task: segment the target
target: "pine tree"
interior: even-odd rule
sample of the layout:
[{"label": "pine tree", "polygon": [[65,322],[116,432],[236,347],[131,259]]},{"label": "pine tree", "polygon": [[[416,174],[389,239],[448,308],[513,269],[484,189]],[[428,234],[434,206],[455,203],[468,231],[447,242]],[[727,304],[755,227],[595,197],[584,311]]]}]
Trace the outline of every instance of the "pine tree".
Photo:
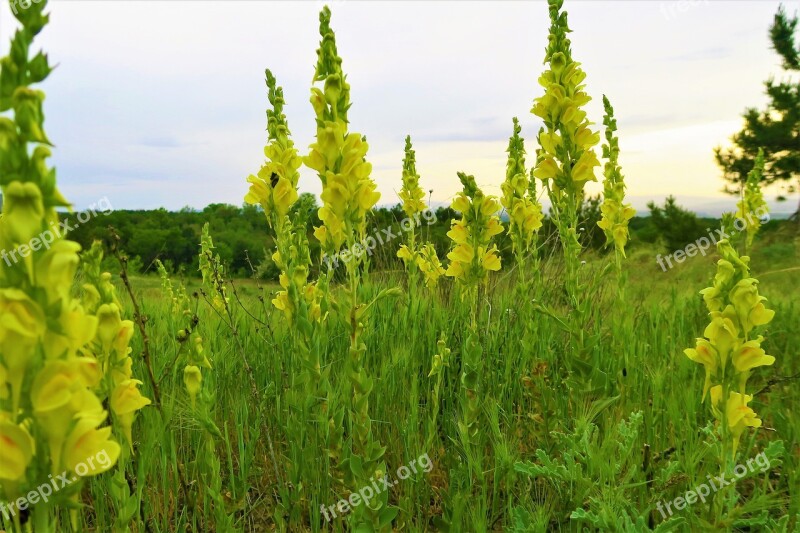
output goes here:
[{"label": "pine tree", "polygon": [[[764,150],[765,164],[761,185],[779,184],[783,192],[791,194],[800,190],[800,81],[789,79],[777,83],[771,78],[765,82],[766,92],[771,100],[765,109],[748,108],[743,115],[745,123],[743,129],[732,137],[733,147],[727,148],[718,147],[715,152],[717,162],[724,172],[723,178],[726,182],[725,192],[738,195],[746,181],[748,173],[753,166],[760,147]],[[796,14],[790,18],[782,5],[775,15],[770,31],[772,47],[782,58],[782,67],[788,75],[800,73],[800,44],[795,41],[798,19]],[[799,218],[800,208],[794,216]]]}]

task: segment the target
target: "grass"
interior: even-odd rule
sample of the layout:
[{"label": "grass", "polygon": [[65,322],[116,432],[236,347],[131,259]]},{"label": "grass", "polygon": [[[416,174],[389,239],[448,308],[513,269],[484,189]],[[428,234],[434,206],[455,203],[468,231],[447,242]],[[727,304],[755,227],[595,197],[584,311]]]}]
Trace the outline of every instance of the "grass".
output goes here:
[{"label": "grass", "polygon": [[[626,302],[614,302],[606,280],[595,300],[597,322],[586,326],[599,334],[596,358],[619,371],[611,375],[605,391],[578,391],[562,372],[561,358],[569,357],[565,337],[553,319],[538,313],[526,318],[511,276],[500,274],[491,283],[481,305],[480,330],[484,361],[480,447],[483,481],[481,490],[452,490],[465,482],[460,472],[466,460],[457,434],[460,351],[468,316],[446,285],[409,308],[406,301],[379,301],[366,328],[366,366],[376,379],[370,407],[374,435],[387,448],[385,459],[389,473],[426,453],[432,461],[432,471],[415,475],[391,488],[388,502],[399,510],[393,529],[410,531],[459,530],[454,515],[466,530],[553,530],[655,528],[665,521],[655,506],[690,491],[715,469],[710,410],[701,403],[702,369],[682,354],[702,332],[707,319],[698,291],[707,285],[712,274],[714,257],[696,257],[664,274],[655,263],[653,250],[639,249],[626,264],[630,277]],[[214,368],[204,386],[213,393],[213,420],[222,434],[217,449],[223,491],[220,503],[188,506],[175,463],[192,485],[200,484],[197,453],[205,430],[189,403],[175,359],[179,345],[174,334],[183,326],[171,311],[155,277],[135,277],[133,284],[147,321],[166,420],[153,408],[144,409],[134,433],[139,440],[130,477],[142,493],[141,526],[153,531],[216,530],[213,508],[223,506],[238,531],[349,530],[345,518],[327,523],[319,510],[349,495],[335,480],[323,448],[308,456],[298,503],[302,515],[293,522],[281,497],[293,457],[287,397],[297,370],[285,321],[269,304],[274,287],[259,287],[251,280],[236,280],[234,323],[246,358],[253,371],[264,405],[255,405],[249,393],[232,329],[203,301],[198,280],[189,280],[188,291],[197,293],[199,328]],[[753,406],[765,422],[762,429],[744,435],[740,458],[750,458],[780,439],[787,450],[766,472],[737,486],[743,518],[794,516],[800,511],[798,429],[793,409],[798,403],[798,335],[798,252],[793,244],[765,241],[754,250],[753,271],[777,316],[767,329],[765,349],[778,360],[751,377],[750,390],[758,391]],[[330,366],[332,387],[346,391],[342,371],[348,347],[346,323],[334,312],[322,364]],[[426,447],[426,429],[431,427],[433,378],[427,378],[442,333],[452,351],[449,367],[445,368],[431,446]],[[107,531],[115,512],[108,507],[108,481],[101,479],[91,485],[94,530]],[[696,503],[667,522],[668,529],[698,528],[713,514],[713,505]],[[557,304],[560,290],[556,283],[559,261],[552,259],[544,262],[542,282],[530,296]],[[372,273],[364,296],[402,282],[395,274]],[[613,316],[623,317],[626,338],[611,338]],[[593,257],[584,268],[598,270],[606,259]],[[135,375],[146,375],[137,357]],[[469,501],[452,498],[467,491]]]}]

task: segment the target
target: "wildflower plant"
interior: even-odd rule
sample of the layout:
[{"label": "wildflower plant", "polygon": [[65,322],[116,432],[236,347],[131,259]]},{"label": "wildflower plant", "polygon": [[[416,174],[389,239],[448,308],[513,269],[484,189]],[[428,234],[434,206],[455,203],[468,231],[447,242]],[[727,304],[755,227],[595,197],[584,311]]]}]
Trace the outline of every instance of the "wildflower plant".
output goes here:
[{"label": "wildflower plant", "polygon": [[460,173],[458,175],[463,187],[451,204],[451,208],[461,214],[461,218],[453,221],[447,235],[453,243],[453,248],[447,256],[450,261],[446,274],[456,280],[462,292],[462,297],[474,305],[479,286],[488,281],[488,272],[501,270],[501,261],[497,247],[493,242],[493,237],[503,232],[504,229],[497,214],[500,204],[494,196],[486,196],[478,187],[473,176]]},{"label": "wildflower plant", "polygon": [[[712,286],[700,291],[709,312],[710,321],[701,338],[696,339],[695,347],[683,351],[688,358],[704,366],[705,374],[702,394],[703,402],[708,396],[711,412],[717,423],[720,471],[729,473],[735,463],[741,438],[748,429],[761,427],[762,421],[750,405],[754,396],[747,393],[747,381],[756,368],[774,365],[775,357],[768,355],[762,347],[764,337],[759,330],[773,320],[776,313],[765,306],[766,298],[758,293],[758,280],[750,276],[749,256],[740,256],[727,238],[717,242],[717,249],[721,257],[717,264],[717,270]],[[718,523],[736,506],[738,497],[733,490],[723,490],[714,503],[714,513]]]},{"label": "wildflower plant", "polygon": [[595,386],[604,386],[596,379],[605,380],[598,372],[591,355],[598,337],[586,334],[591,312],[586,294],[591,292],[580,276],[582,246],[578,238],[578,211],[583,201],[586,182],[596,181],[595,168],[600,165],[594,150],[600,139],[599,133],[594,132],[583,108],[591,99],[584,89],[585,74],[580,65],[572,56],[567,13],[561,11],[563,0],[547,0],[551,23],[545,61],[548,66],[538,81],[546,93],[537,98],[531,112],[545,122],[538,138],[540,149],[537,153],[537,163],[532,175],[543,182],[552,204],[552,217],[557,227],[564,254],[565,268],[565,290],[567,298],[567,317],[559,317],[553,311],[540,306],[536,308],[555,318],[569,334],[571,342],[571,355],[563,361],[569,372],[577,372],[576,377],[585,377],[592,373]]},{"label": "wildflower plant", "polygon": [[[564,0],[548,0],[551,25],[545,61],[549,66],[538,79],[546,94],[536,99],[531,112],[544,121],[544,129],[538,139],[543,150],[533,175],[544,182],[562,223],[570,230],[574,230],[576,210],[583,197],[585,183],[596,180],[594,168],[600,165],[593,148],[600,140],[599,134],[591,130],[591,124],[582,108],[592,99],[585,91],[584,79],[586,75],[572,56],[566,12],[560,12]],[[577,237],[565,241],[565,247],[571,251],[577,244]],[[562,240],[569,237],[562,235]]]},{"label": "wildflower plant", "polygon": [[625,257],[625,249],[629,236],[628,224],[636,212],[629,204],[625,204],[625,183],[618,160],[620,151],[618,139],[615,134],[617,126],[613,108],[608,98],[604,95],[603,102],[605,111],[604,118],[606,144],[603,145],[603,157],[606,161],[604,166],[603,197],[601,208],[602,218],[597,224],[605,233],[607,245],[614,245],[618,268],[620,256]]},{"label": "wildflower plant", "polygon": [[306,230],[306,220],[301,218],[292,220],[288,213],[298,198],[299,167],[303,162],[290,137],[287,119],[283,111],[285,103],[282,89],[271,71],[266,70],[268,98],[272,108],[267,110],[268,124],[268,144],[264,150],[267,160],[256,176],[249,176],[250,189],[244,200],[249,203],[261,205],[268,222],[275,233],[276,251],[271,258],[281,271],[279,279],[282,288],[271,303],[282,312],[290,325],[295,325],[302,332],[304,377],[302,381],[317,386],[321,378],[319,352],[310,346],[312,325],[322,320],[321,292],[316,283],[308,281],[311,261]]},{"label": "wildflower plant", "polygon": [[266,82],[268,89],[268,98],[272,108],[267,110],[267,119],[268,143],[264,150],[267,161],[261,168],[256,176],[250,175],[247,180],[252,185],[244,200],[249,204],[261,206],[270,225],[279,231],[286,225],[289,211],[298,198],[297,188],[299,179],[299,170],[302,160],[291,139],[287,121],[283,110],[285,103],[282,88],[277,86],[277,81],[271,71],[265,70]]},{"label": "wildflower plant", "polygon": [[426,449],[431,449],[436,435],[438,424],[438,419],[440,407],[440,392],[443,382],[446,368],[450,366],[450,359],[451,351],[447,346],[446,338],[443,333],[437,343],[437,351],[432,358],[431,369],[427,378],[434,378],[434,380],[429,399],[430,411],[431,413],[426,434]]},{"label": "wildflower plant", "polygon": [[417,262],[417,266],[422,274],[424,281],[426,287],[431,288],[436,287],[440,278],[446,274],[446,270],[444,269],[433,244],[427,243],[420,248],[416,258]]},{"label": "wildflower plant", "polygon": [[[619,141],[616,135],[617,125],[613,108],[608,98],[604,94],[603,98],[604,110],[605,142],[602,147],[604,163],[603,201],[600,207],[601,220],[596,223],[604,232],[606,239],[606,246],[614,245],[614,264],[616,272],[616,297],[615,304],[619,305],[626,301],[625,291],[627,280],[627,276],[622,267],[622,261],[625,256],[625,247],[629,238],[629,222],[636,212],[630,205],[625,203],[625,184],[619,161]],[[607,367],[613,368],[616,375],[627,370],[629,358],[628,347],[622,340],[629,337],[631,331],[625,329],[627,325],[625,313],[615,313],[611,318],[613,355]]]},{"label": "wildflower plant", "polygon": [[132,428],[136,413],[151,402],[140,393],[139,388],[142,382],[133,378],[129,344],[134,334],[134,323],[129,320],[122,320],[122,306],[117,296],[110,272],[101,272],[101,265],[103,256],[101,244],[96,241],[90,250],[83,254],[82,261],[85,282],[82,287],[83,291],[82,303],[86,311],[96,316],[98,320],[98,328],[92,349],[103,373],[105,392],[103,396],[109,398],[109,404],[116,423],[131,449],[133,445]]},{"label": "wildflower plant", "polygon": [[[405,155],[403,163],[402,181],[403,185],[399,194],[402,204],[402,208],[409,220],[417,220],[419,216],[427,207],[423,200],[426,192],[420,188],[419,181],[420,177],[416,170],[416,164],[415,153],[412,147],[410,136],[406,136],[405,145]],[[411,295],[415,292],[418,273],[420,250],[417,243],[416,226],[412,224],[410,229],[407,233],[407,242],[401,246],[396,255],[402,260],[409,275],[409,291]]]},{"label": "wildflower plant", "polygon": [[762,224],[761,219],[768,211],[768,205],[764,199],[761,187],[761,181],[765,163],[763,150],[759,149],[755,162],[754,167],[748,174],[747,178],[742,188],[742,195],[741,199],[737,204],[736,218],[746,223],[745,230],[745,250],[750,247]]},{"label": "wildflower plant", "polygon": [[199,269],[201,273],[203,285],[205,289],[204,294],[206,297],[210,297],[210,304],[217,313],[225,313],[229,308],[229,301],[224,276],[224,267],[218,255],[213,252],[215,248],[209,230],[209,224],[205,223],[202,229],[200,246],[201,251],[198,257],[199,261]]},{"label": "wildflower plant", "polygon": [[747,405],[753,398],[745,392],[747,381],[755,367],[773,365],[775,357],[767,355],[761,345],[765,337],[756,334],[758,327],[768,324],[776,314],[765,306],[765,298],[758,293],[758,280],[750,276],[748,256],[740,256],[726,238],[718,242],[717,247],[722,258],[717,262],[717,270],[712,286],[701,291],[711,320],[704,332],[704,336],[697,339],[695,347],[683,351],[690,359],[703,365],[705,370],[705,379],[703,389],[703,400],[710,394],[712,412],[720,424],[726,460],[734,460],[740,438],[746,427],[760,427],[761,423],[754,411]]},{"label": "wildflower plant", "polygon": [[537,201],[535,195],[531,196],[529,189],[530,185],[528,176],[525,166],[525,156],[524,141],[520,135],[522,129],[516,116],[513,120],[513,135],[509,140],[506,178],[501,187],[503,194],[501,202],[509,217],[509,232],[520,275],[523,285],[526,268],[526,257],[531,253],[537,232],[542,226],[543,216],[541,206]]},{"label": "wildflower plant", "polygon": [[[3,215],[0,219],[0,250],[28,246],[31,252],[21,261],[12,265],[0,264],[0,443],[0,500],[11,501],[26,494],[64,472],[75,481],[48,500],[31,507],[25,530],[54,531],[57,523],[56,509],[70,507],[71,526],[77,530],[82,525],[79,497],[85,479],[111,470],[132,442],[131,428],[136,412],[150,402],[139,393],[139,381],[132,378],[128,344],[133,334],[132,324],[121,319],[119,306],[107,275],[101,276],[90,300],[74,298],[72,291],[73,279],[80,263],[80,246],[57,235],[47,247],[39,237],[60,220],[56,208],[70,206],[57,189],[55,170],[47,165],[51,144],[43,129],[43,92],[30,87],[45,80],[51,71],[46,54],[29,55],[33,41],[49,21],[45,0],[13,13],[21,25],[12,39],[10,54],[0,60],[0,114],[11,110],[14,117],[0,116],[0,187],[3,197]],[[107,460],[91,469],[77,467],[98,454],[105,454]],[[5,527],[13,532],[24,531],[17,513]]]},{"label": "wildflower plant", "polygon": [[533,174],[544,183],[552,202],[569,269],[574,292],[576,261],[581,249],[577,236],[577,210],[583,199],[584,187],[587,182],[596,181],[595,168],[600,165],[593,148],[599,141],[599,134],[591,130],[591,124],[583,108],[591,99],[585,91],[584,79],[586,75],[572,56],[566,12],[560,12],[564,0],[548,0],[551,25],[545,61],[549,66],[539,78],[539,84],[545,89],[545,94],[535,100],[532,113],[544,121],[544,129],[540,133],[538,140],[542,150]]},{"label": "wildflower plant", "polygon": [[[469,488],[459,488],[454,482],[451,486],[454,502],[463,502],[471,490],[473,481],[480,490],[485,490],[480,441],[480,418],[485,400],[485,390],[482,382],[484,361],[478,328],[479,289],[488,282],[489,272],[501,270],[501,261],[493,238],[504,230],[497,213],[501,205],[495,197],[486,195],[479,189],[473,176],[460,172],[458,175],[463,187],[451,204],[451,208],[461,214],[460,219],[452,221],[448,236],[453,242],[453,247],[447,258],[451,260],[445,275],[455,278],[459,288],[461,301],[469,307],[470,322],[463,345],[461,360],[461,377],[460,414],[458,422],[459,438],[467,460],[464,466],[466,472],[460,474],[465,480],[469,478]],[[451,518],[454,522],[460,521],[460,503],[454,503]]]},{"label": "wildflower plant", "polygon": [[121,319],[121,305],[110,273],[102,271],[103,250],[100,242],[95,241],[90,249],[81,255],[81,263],[84,281],[82,288],[82,304],[87,311],[98,318],[98,330],[92,345],[92,351],[96,356],[103,374],[100,399],[109,405],[114,426],[118,433],[123,435],[127,445],[122,448],[112,485],[112,495],[117,506],[116,527],[125,528],[134,517],[140,502],[129,490],[125,475],[125,469],[131,462],[134,444],[132,428],[138,412],[152,403],[140,391],[141,381],[133,377],[130,343],[134,334],[134,322]]},{"label": "wildflower plant", "polygon": [[[304,164],[317,172],[322,184],[320,220],[324,223],[313,232],[321,245],[323,253],[333,257],[346,245],[348,250],[356,250],[365,239],[367,215],[381,197],[371,176],[372,165],[365,160],[369,145],[361,134],[349,131],[347,113],[350,107],[350,88],[342,67],[342,59],[338,54],[335,35],[330,26],[331,12],[326,5],[320,13],[320,43],[314,81],[323,83],[322,88],[312,87],[310,100],[316,116],[316,141],[310,145],[310,154],[303,158]],[[383,459],[385,450],[375,438],[369,411],[369,400],[374,384],[364,365],[366,347],[363,338],[368,313],[375,302],[387,296],[395,296],[399,293],[394,289],[383,290],[369,303],[361,303],[359,294],[362,278],[363,254],[354,254],[354,260],[347,262],[349,311],[346,320],[349,329],[350,345],[346,366],[347,382],[352,386],[347,413],[347,426],[350,432],[349,448],[336,466],[341,470],[345,484],[351,492],[385,475],[386,469]],[[356,508],[351,516],[354,529],[382,530],[387,528],[397,513],[397,509],[388,507],[388,493],[383,493],[373,501]],[[329,455],[336,458],[341,456],[341,429],[344,418],[335,398],[330,398],[328,404],[332,411],[329,420]],[[326,301],[332,270],[330,264],[324,289]]]},{"label": "wildflower plant", "polygon": [[155,262],[162,284],[162,291],[167,299],[172,305],[172,311],[174,315],[179,315],[185,311],[188,307],[189,298],[185,287],[182,283],[178,283],[177,291],[174,287],[166,267],[158,258]]},{"label": "wildflower plant", "polygon": [[349,131],[347,114],[350,107],[350,87],[341,66],[342,58],[338,55],[334,33],[330,27],[330,10],[325,6],[320,15],[320,32],[322,39],[317,53],[318,59],[314,76],[314,82],[323,82],[323,88],[313,87],[311,91],[311,103],[315,112],[317,125],[316,140],[310,147],[310,154],[302,159],[305,165],[317,172],[324,188],[321,195],[323,204],[318,213],[323,225],[315,229],[315,235],[320,242],[324,253],[333,256],[346,244],[350,249],[355,243],[363,241],[366,233],[366,216],[380,198],[380,193],[376,192],[376,185],[370,177],[372,166],[365,158],[369,146],[361,134]]},{"label": "wildflower plant", "polygon": [[[709,312],[710,322],[701,338],[696,339],[696,347],[683,350],[688,358],[704,366],[705,376],[702,394],[703,400],[708,396],[712,414],[717,421],[721,444],[719,461],[723,472],[728,471],[735,462],[740,440],[747,429],[761,427],[762,421],[749,405],[754,396],[747,393],[747,381],[756,368],[774,365],[775,357],[768,355],[762,347],[764,337],[758,331],[773,320],[776,313],[765,306],[766,298],[758,293],[758,280],[751,276],[749,266],[750,256],[740,256],[728,238],[717,242],[717,249],[722,257],[717,264],[717,270],[712,286],[700,291]],[[746,246],[750,245],[760,223],[759,218],[769,213],[759,185],[764,162],[763,153],[760,149],[754,167],[743,187],[743,195],[735,215],[727,213],[723,216],[723,225],[731,234],[735,217],[747,222]],[[717,521],[736,504],[734,495],[716,501],[715,508]]]},{"label": "wildflower plant", "polygon": [[[290,523],[295,527],[306,510],[302,508],[304,486],[310,485],[309,473],[314,451],[318,450],[322,432],[315,428],[325,428],[320,400],[327,391],[327,372],[321,366],[323,309],[322,292],[317,283],[309,280],[311,261],[306,227],[307,221],[304,217],[291,218],[289,212],[298,199],[299,166],[303,163],[291,139],[287,119],[283,111],[285,103],[282,90],[273,74],[267,69],[266,80],[271,108],[267,110],[268,124],[268,144],[264,150],[268,160],[256,176],[248,177],[251,187],[245,199],[248,203],[261,205],[268,222],[275,235],[276,250],[271,258],[280,271],[279,281],[282,289],[271,302],[280,311],[289,327],[293,352],[298,356],[291,362],[299,367],[298,372],[292,372],[292,388],[287,396],[293,415],[287,423],[287,440],[290,444],[291,466],[288,473],[292,491],[282,490],[281,495]],[[310,419],[316,420],[310,427],[305,422]]]}]

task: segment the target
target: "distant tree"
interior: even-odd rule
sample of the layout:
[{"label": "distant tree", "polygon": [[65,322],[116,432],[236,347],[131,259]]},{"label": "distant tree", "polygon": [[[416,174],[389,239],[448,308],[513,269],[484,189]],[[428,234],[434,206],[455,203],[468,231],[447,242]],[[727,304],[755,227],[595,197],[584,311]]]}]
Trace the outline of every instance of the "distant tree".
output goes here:
[{"label": "distant tree", "polygon": [[[800,81],[787,80],[777,83],[771,78],[764,83],[770,100],[765,110],[748,107],[743,116],[745,122],[743,130],[732,137],[733,147],[726,149],[719,147],[714,150],[717,162],[724,172],[723,179],[727,182],[724,190],[730,194],[739,194],[749,172],[753,167],[759,148],[763,148],[766,160],[762,180],[763,185],[778,183],[786,194],[800,190],[800,116]],[[800,51],[795,40],[798,23],[797,15],[790,18],[781,5],[775,15],[770,31],[772,47],[782,58],[783,69],[788,73],[800,73]],[[792,183],[797,178],[798,184]]]},{"label": "distant tree", "polygon": [[319,223],[317,217],[318,203],[314,194],[305,192],[300,194],[297,201],[291,208],[291,213],[290,217],[293,219],[297,218],[313,225]]},{"label": "distant tree", "polygon": [[578,210],[579,231],[580,233],[579,238],[583,246],[596,250],[603,249],[605,242],[605,235],[601,229],[597,224],[601,219],[602,215],[600,208],[602,201],[602,196],[599,194],[594,196],[585,196],[583,201]]},{"label": "distant tree", "polygon": [[657,232],[659,238],[670,252],[681,249],[687,244],[708,233],[705,224],[693,213],[679,206],[673,196],[669,196],[663,207],[657,205],[653,202],[647,203],[651,213],[650,219]]}]

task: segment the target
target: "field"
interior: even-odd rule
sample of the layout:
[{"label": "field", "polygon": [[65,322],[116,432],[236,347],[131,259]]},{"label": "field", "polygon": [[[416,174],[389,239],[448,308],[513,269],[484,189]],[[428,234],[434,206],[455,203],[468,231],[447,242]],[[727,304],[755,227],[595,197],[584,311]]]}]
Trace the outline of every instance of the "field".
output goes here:
[{"label": "field", "polygon": [[[539,531],[585,527],[607,530],[644,530],[643,525],[624,525],[642,518],[653,528],[665,522],[655,503],[672,501],[716,473],[707,406],[701,403],[703,374],[681,353],[703,329],[706,312],[697,291],[706,285],[713,258],[702,258],[664,274],[653,261],[651,252],[630,259],[629,297],[622,310],[598,295],[592,327],[602,338],[597,357],[610,376],[607,390],[587,393],[566,382],[562,360],[569,355],[564,333],[549,318],[534,314],[525,317],[511,276],[501,277],[490,287],[480,321],[486,374],[480,436],[480,486],[464,481],[460,500],[448,500],[453,477],[467,462],[457,440],[460,347],[469,321],[457,299],[438,291],[411,307],[404,301],[384,302],[376,308],[368,326],[366,366],[378,377],[370,404],[376,438],[387,446],[385,460],[389,473],[427,453],[433,469],[392,486],[389,502],[399,509],[395,530],[432,530],[448,508],[460,514],[465,530]],[[289,412],[283,399],[298,372],[282,318],[258,301],[262,293],[250,279],[236,282],[242,305],[233,307],[239,340],[210,307],[199,301],[200,330],[215,365],[207,386],[214,392],[213,417],[224,436],[220,454],[223,500],[237,527],[247,531],[273,530],[278,523],[292,531],[325,524],[319,505],[331,506],[349,495],[331,481],[329,462],[318,452],[302,463],[303,488],[297,492],[303,508],[295,526],[285,522],[289,510],[279,500],[293,462]],[[183,391],[181,373],[164,371],[179,350],[173,334],[183,323],[174,317],[155,277],[132,280],[146,316],[158,376],[167,374],[160,388],[169,419],[164,422],[155,410],[145,410],[140,417],[137,478],[144,492],[142,514],[155,530],[166,531],[194,522],[193,530],[214,517],[206,505],[192,510],[180,504],[182,492],[174,464],[182,465],[191,479],[196,477],[197,450],[202,450],[203,428],[194,416]],[[785,357],[753,382],[753,390],[761,391],[754,405],[765,426],[742,442],[742,458],[753,458],[775,440],[783,440],[786,450],[780,461],[774,458],[765,474],[736,486],[752,515],[798,513],[798,436],[793,411],[798,401],[796,358]],[[797,260],[794,254],[753,265],[777,317],[769,329],[768,353],[793,354],[798,352]],[[333,377],[343,375],[348,329],[339,322],[331,330],[324,357]],[[441,333],[453,349],[439,389],[441,407],[431,405],[437,380],[428,376]],[[702,520],[712,520],[712,506],[700,503],[674,515],[671,530],[698,530]],[[246,356],[263,396],[263,408],[254,407],[240,360]],[[103,524],[112,521],[111,511],[102,507],[107,488],[97,483],[90,504]],[[379,274],[372,276],[365,295],[402,282]],[[625,335],[616,346],[611,339],[612,318],[623,311]],[[539,286],[531,296],[542,301],[558,301],[557,286]],[[558,260],[543,269],[557,276]],[[347,381],[336,379],[336,386],[347,395]],[[549,470],[529,474],[531,463]],[[575,510],[587,510],[578,520]],[[201,289],[195,282],[189,292]]]},{"label": "field", "polygon": [[[438,244],[420,221],[429,215],[410,137],[406,140],[400,207],[392,212],[403,231],[396,242],[379,239],[381,227],[366,138],[349,128],[350,95],[327,7],[320,14],[320,45],[311,99],[317,118],[317,137],[303,156],[291,140],[281,86],[268,70],[268,140],[265,165],[252,177],[246,198],[269,230],[275,283],[256,266],[245,276],[219,257],[213,224],[203,226],[195,255],[197,271],[178,271],[155,260],[149,275],[123,248],[127,238],[111,227],[105,241],[84,247],[46,231],[60,220],[56,207],[67,207],[45,162],[40,93],[27,88],[48,75],[47,60],[26,59],[31,40],[45,24],[39,2],[16,14],[22,27],[0,77],[0,111],[12,110],[14,119],[0,117],[0,183],[4,191],[0,237],[0,443],[0,527],[10,532],[370,531],[797,531],[800,526],[800,327],[800,239],[796,220],[768,220],[760,187],[765,157],[760,150],[739,195],[717,225],[730,235],[714,242],[690,229],[670,268],[659,267],[667,238],[636,244],[619,156],[615,111],[605,97],[602,127],[589,130],[581,65],[572,59],[563,1],[550,0],[550,41],[532,112],[543,119],[536,152],[526,154],[518,121],[514,121],[502,198],[485,195],[471,175],[459,174],[463,190],[455,195]],[[316,170],[323,184],[322,207],[313,213],[298,211],[300,165]],[[584,184],[600,177],[605,188],[596,219],[586,219]],[[602,230],[600,247],[587,245],[586,221]],[[6,260],[5,249],[19,252],[20,260]],[[553,206],[545,216],[541,199]]]}]

